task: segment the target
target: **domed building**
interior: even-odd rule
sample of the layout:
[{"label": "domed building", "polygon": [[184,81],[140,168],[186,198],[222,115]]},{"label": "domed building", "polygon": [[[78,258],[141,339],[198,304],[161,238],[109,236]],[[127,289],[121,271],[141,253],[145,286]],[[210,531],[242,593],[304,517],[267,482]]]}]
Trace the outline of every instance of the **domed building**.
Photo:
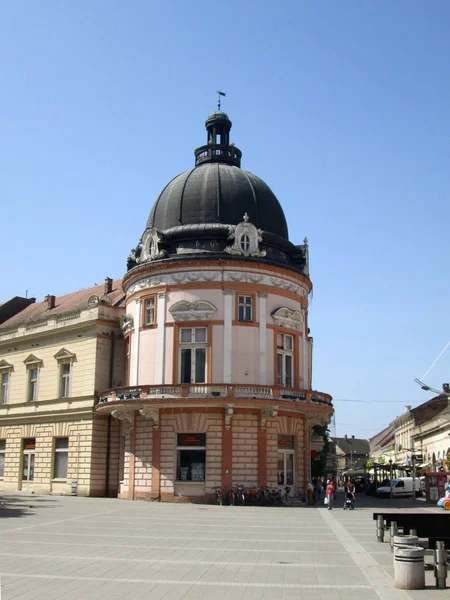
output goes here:
[{"label": "domed building", "polygon": [[230,140],[231,120],[220,109],[206,119],[207,143],[195,150],[195,166],[172,179],[156,199],[140,241],[128,258],[128,270],[122,282],[127,301],[122,327],[126,343],[126,386],[103,391],[95,413],[98,419],[110,414],[109,444],[110,478],[118,477],[118,494],[121,498],[200,501],[211,498],[217,485],[225,491],[238,484],[249,487],[291,487],[291,494],[303,494],[311,475],[312,427],[329,424],[333,411],[330,395],[311,390],[312,344],[308,326],[308,296],[312,288],[309,272],[308,242],[297,246],[289,240],[287,223],[279,201],[264,180],[241,168],[242,153]]}]

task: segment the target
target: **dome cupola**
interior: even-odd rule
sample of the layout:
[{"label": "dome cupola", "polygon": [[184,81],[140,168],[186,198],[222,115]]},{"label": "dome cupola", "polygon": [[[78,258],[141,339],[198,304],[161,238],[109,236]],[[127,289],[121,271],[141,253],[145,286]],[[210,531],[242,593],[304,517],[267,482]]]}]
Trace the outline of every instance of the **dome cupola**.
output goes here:
[{"label": "dome cupola", "polygon": [[[145,230],[138,246],[129,256],[128,269],[145,262],[188,258],[227,258],[241,255],[250,260],[263,260],[307,273],[307,246],[294,246],[289,240],[287,224],[283,210],[276,196],[265,182],[255,175],[241,168],[242,152],[230,141],[231,119],[218,106],[218,110],[211,113],[205,121],[206,134],[206,144],[195,149],[195,164],[193,168],[174,177],[162,190],[151,209]],[[232,241],[239,225],[253,232],[253,239],[258,242],[251,252]]]}]

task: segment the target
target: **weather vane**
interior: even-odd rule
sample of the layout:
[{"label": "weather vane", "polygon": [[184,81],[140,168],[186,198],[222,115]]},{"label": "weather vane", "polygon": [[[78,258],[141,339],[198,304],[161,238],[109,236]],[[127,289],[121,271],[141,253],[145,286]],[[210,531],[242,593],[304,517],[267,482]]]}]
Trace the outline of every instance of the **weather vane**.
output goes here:
[{"label": "weather vane", "polygon": [[219,112],[221,108],[221,96],[226,97],[226,93],[220,90],[217,90],[216,92],[218,95],[218,108]]}]

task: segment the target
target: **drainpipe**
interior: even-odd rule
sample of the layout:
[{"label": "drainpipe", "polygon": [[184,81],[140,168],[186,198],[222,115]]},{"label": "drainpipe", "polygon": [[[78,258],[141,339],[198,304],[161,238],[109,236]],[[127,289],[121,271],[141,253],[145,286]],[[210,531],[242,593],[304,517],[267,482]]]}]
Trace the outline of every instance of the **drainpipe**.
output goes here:
[{"label": "drainpipe", "polygon": [[[109,483],[110,461],[110,450],[111,430],[111,426],[112,418],[110,413],[108,416],[107,437],[106,458],[105,481],[105,497],[109,497]],[[113,386],[114,359],[115,347],[115,340],[114,331],[111,334],[111,350],[110,354],[109,377],[109,389]]]},{"label": "drainpipe", "polygon": [[107,438],[106,460],[105,483],[105,497],[109,497],[109,486],[110,456],[110,449],[111,429],[111,425],[112,419],[111,414],[108,415]]}]

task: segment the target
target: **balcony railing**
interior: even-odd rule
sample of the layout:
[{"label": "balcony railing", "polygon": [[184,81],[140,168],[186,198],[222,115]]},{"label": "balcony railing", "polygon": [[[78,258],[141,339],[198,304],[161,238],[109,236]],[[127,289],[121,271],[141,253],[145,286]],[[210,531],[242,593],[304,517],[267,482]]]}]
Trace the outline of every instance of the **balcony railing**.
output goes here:
[{"label": "balcony railing", "polygon": [[217,398],[264,399],[286,401],[301,403],[322,405],[332,407],[331,396],[319,392],[274,386],[227,384],[179,384],[175,385],[149,385],[122,387],[106,390],[101,393],[99,400],[102,403],[142,399],[143,400],[181,398]]}]

